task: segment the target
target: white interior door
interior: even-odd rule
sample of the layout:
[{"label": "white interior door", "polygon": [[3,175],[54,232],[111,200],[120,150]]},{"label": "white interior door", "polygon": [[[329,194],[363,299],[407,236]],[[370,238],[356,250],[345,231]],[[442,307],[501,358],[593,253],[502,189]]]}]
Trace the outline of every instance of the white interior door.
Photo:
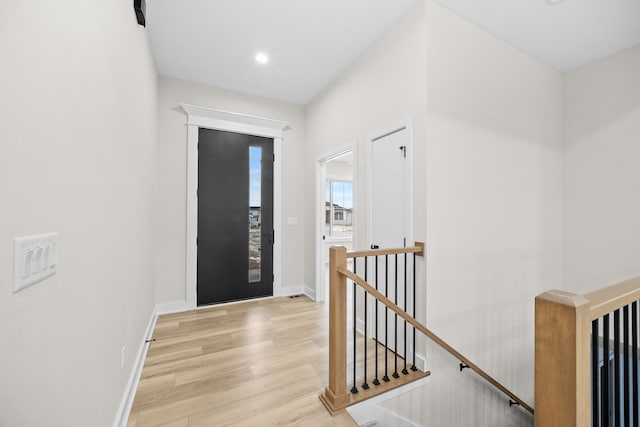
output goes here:
[{"label": "white interior door", "polygon": [[[378,247],[382,249],[405,247],[410,240],[410,163],[410,134],[407,127],[402,127],[371,140],[371,228],[370,232],[372,249]],[[385,293],[393,302],[410,313],[406,308],[413,302],[406,300],[405,285],[411,290],[410,264],[411,259],[407,258],[409,268],[405,269],[405,255],[378,257],[377,262],[370,262],[369,282]],[[399,355],[404,356],[405,340],[405,330],[404,321],[380,304],[376,305],[371,298],[371,316],[372,324],[370,329],[374,339],[377,325],[377,339]]]},{"label": "white interior door", "polygon": [[404,128],[381,138],[372,140],[371,144],[372,156],[371,227],[371,243],[382,248],[393,248],[405,246],[408,235],[408,202],[409,198],[408,189],[409,184],[408,177],[408,131]]}]

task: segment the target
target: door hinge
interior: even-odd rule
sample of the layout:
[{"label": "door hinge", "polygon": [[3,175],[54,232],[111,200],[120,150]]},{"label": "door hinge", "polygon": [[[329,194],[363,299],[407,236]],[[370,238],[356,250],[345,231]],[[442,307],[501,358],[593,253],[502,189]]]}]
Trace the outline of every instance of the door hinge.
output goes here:
[{"label": "door hinge", "polygon": [[273,154],[273,162],[275,162],[275,154]]},{"label": "door hinge", "polygon": [[196,245],[198,245],[199,239],[198,241],[198,236],[196,239]]},{"label": "door hinge", "polygon": [[275,230],[272,230],[272,236],[271,243],[274,244],[275,244]]},{"label": "door hinge", "polygon": [[275,282],[275,275],[272,274],[272,283]]}]

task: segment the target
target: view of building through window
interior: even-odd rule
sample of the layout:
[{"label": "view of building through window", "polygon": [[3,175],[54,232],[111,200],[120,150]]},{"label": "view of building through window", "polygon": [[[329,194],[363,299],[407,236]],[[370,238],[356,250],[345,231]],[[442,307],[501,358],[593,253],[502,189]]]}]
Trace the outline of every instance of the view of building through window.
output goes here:
[{"label": "view of building through window", "polygon": [[262,148],[257,146],[251,146],[249,149],[249,171],[250,175],[249,184],[249,263],[249,282],[259,282],[261,279],[261,178],[262,170],[261,166]]},{"label": "view of building through window", "polygon": [[353,186],[352,182],[327,179],[325,187],[325,235],[336,238],[338,237],[351,238],[353,233]]}]

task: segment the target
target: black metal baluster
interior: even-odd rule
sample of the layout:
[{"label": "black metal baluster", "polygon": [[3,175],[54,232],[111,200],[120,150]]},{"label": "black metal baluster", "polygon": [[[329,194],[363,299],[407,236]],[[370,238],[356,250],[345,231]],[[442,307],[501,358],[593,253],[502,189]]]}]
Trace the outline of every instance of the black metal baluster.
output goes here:
[{"label": "black metal baluster", "polygon": [[599,323],[598,319],[592,320],[592,353],[591,357],[592,377],[592,426],[597,427],[599,423],[599,389],[598,385],[599,369],[598,345],[599,337]]},{"label": "black metal baluster", "polygon": [[[412,314],[415,320],[416,317],[416,253],[413,253],[413,312]],[[411,369],[413,371],[417,371],[417,367],[415,363],[416,361],[416,329],[414,326],[413,329],[412,346],[413,350],[413,363]]]},{"label": "black metal baluster", "polygon": [[[356,357],[357,353],[356,342],[356,311],[357,306],[356,301],[356,284],[357,283],[353,282],[353,300],[352,304],[353,308],[353,322],[352,326],[353,330],[353,385],[351,389],[352,394],[359,393],[356,385]],[[353,258],[353,271],[356,275],[357,267],[357,258]]]},{"label": "black metal baluster", "polygon": [[[399,378],[399,375],[397,371],[397,356],[398,358],[397,349],[398,322],[398,317],[397,313],[395,313],[394,333],[394,373],[391,375],[395,378]],[[398,305],[397,304],[398,278],[398,274],[397,270],[398,266],[398,254],[394,254],[395,259],[394,278],[394,304]]]},{"label": "black metal baluster", "polygon": [[[408,359],[407,350],[407,322],[408,321],[404,320],[403,329],[403,335],[404,353],[403,351],[404,367],[402,371],[403,375],[408,375],[407,364],[407,357]],[[404,271],[403,269],[404,277],[404,303],[403,308],[406,313],[407,309],[407,253],[404,253]]]},{"label": "black metal baluster", "polygon": [[609,427],[609,422],[610,418],[609,411],[609,343],[610,336],[609,325],[609,313],[603,316],[603,361],[601,385],[601,399],[602,403],[601,422],[601,427]]},{"label": "black metal baluster", "polygon": [[633,425],[637,427],[640,425],[639,412],[639,401],[640,403],[639,386],[638,357],[638,300],[632,304],[632,350],[633,372]]},{"label": "black metal baluster", "polygon": [[[364,326],[363,331],[364,341],[364,378],[362,388],[366,390],[370,388],[367,382],[367,362],[368,364],[367,355],[367,304],[367,298],[368,294],[365,290],[364,295]],[[368,267],[367,262],[368,258],[366,255],[364,258],[364,277],[365,283],[367,280]]]},{"label": "black metal baluster", "polygon": [[614,380],[613,382],[614,386],[611,392],[613,393],[614,407],[612,411],[614,418],[614,423],[615,427],[620,427],[620,409],[621,405],[620,396],[620,358],[619,360],[620,353],[619,349],[620,345],[620,310],[614,310],[614,347],[613,351],[614,363]]},{"label": "black metal baluster", "polygon": [[[378,317],[378,306],[379,302],[377,298],[374,299],[375,307],[375,342],[374,340],[375,348],[375,377],[372,383],[377,386],[381,384],[378,378]],[[375,279],[374,286],[377,291],[378,289],[378,257],[376,254],[375,259]]]},{"label": "black metal baluster", "polygon": [[[388,376],[388,345],[389,347],[388,338],[388,308],[385,304],[385,365],[385,373],[382,379],[386,382],[389,382],[390,380]],[[389,255],[385,254],[385,290],[384,294],[388,299],[388,256]]]},{"label": "black metal baluster", "polygon": [[624,364],[622,377],[624,381],[624,390],[623,394],[624,398],[624,421],[625,425],[630,425],[630,389],[629,384],[631,377],[629,355],[629,305],[623,307],[623,322],[624,326],[623,331],[623,343],[624,347],[623,350]]}]

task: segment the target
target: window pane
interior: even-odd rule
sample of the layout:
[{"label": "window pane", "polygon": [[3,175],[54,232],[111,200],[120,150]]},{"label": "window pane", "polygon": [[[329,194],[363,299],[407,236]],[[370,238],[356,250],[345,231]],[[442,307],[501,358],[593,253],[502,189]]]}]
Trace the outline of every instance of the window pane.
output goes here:
[{"label": "window pane", "polygon": [[262,147],[249,146],[249,175],[250,173],[249,185],[249,282],[259,282],[261,279],[261,171],[261,167]]},{"label": "window pane", "polygon": [[350,238],[352,235],[353,199],[353,186],[352,182],[344,181],[335,181],[328,179],[326,185],[325,218],[325,234],[330,236]]}]

